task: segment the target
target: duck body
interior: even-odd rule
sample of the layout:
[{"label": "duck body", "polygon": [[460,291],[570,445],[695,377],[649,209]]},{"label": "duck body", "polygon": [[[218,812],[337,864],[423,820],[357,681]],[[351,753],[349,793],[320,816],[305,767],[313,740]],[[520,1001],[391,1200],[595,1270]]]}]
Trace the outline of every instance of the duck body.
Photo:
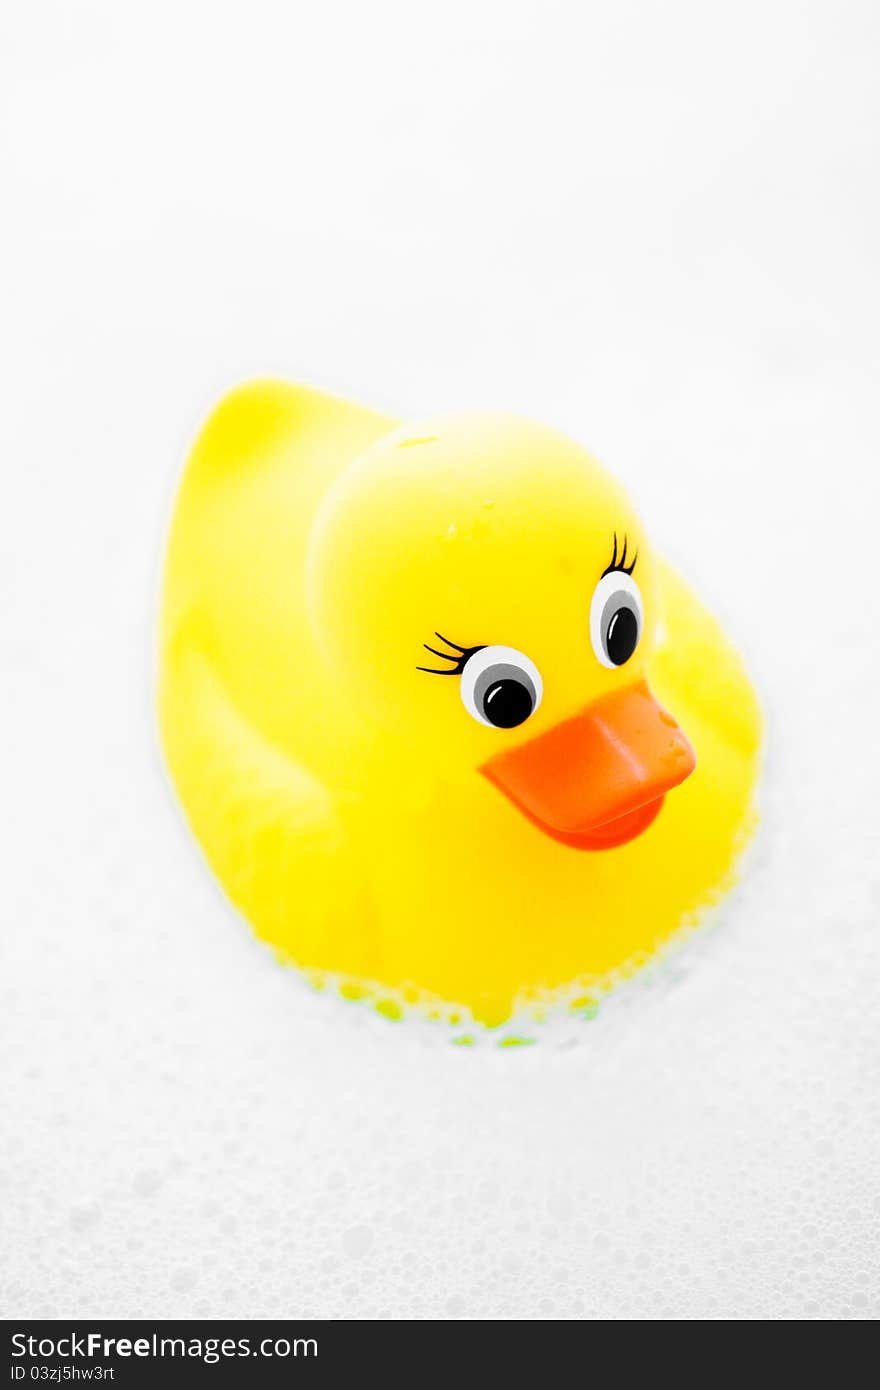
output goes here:
[{"label": "duck body", "polygon": [[166,562],[161,625],[160,726],[168,764],[193,831],[232,901],[279,955],[322,978],[336,976],[366,993],[499,1024],[520,1005],[564,991],[581,1002],[652,952],[723,893],[752,826],[761,716],[743,665],[717,623],[651,547],[624,491],[583,449],[551,430],[507,416],[456,415],[407,425],[305,388],[266,381],[240,388],[219,405],[196,443],[177,497]]}]

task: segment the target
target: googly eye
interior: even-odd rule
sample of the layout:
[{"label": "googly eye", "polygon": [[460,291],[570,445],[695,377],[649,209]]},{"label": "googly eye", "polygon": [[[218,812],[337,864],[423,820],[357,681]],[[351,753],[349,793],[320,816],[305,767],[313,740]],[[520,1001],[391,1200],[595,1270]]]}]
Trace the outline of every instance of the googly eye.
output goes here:
[{"label": "googly eye", "polygon": [[479,722],[495,728],[513,728],[525,722],[540,705],[543,691],[542,679],[536,666],[525,654],[510,647],[495,645],[481,648],[469,657],[461,675],[460,688],[462,701],[469,714]]},{"label": "googly eye", "polygon": [[644,621],[643,603],[638,584],[630,575],[620,570],[613,570],[603,576],[597,585],[592,597],[590,615],[590,636],[595,655],[602,665],[612,669],[624,665],[634,653],[640,638]]}]

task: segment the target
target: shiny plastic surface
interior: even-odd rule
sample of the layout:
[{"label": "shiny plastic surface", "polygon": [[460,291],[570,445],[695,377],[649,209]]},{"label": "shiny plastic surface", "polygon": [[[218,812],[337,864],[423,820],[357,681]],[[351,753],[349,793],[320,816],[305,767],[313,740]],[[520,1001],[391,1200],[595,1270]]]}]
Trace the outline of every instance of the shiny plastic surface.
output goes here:
[{"label": "shiny plastic surface", "polygon": [[[502,1022],[518,1004],[579,983],[588,995],[647,955],[724,891],[752,823],[761,723],[757,701],[739,657],[712,616],[657,555],[623,488],[583,448],[551,430],[508,416],[457,415],[406,425],[298,386],[269,382],[238,388],[212,414],[189,460],[176,504],[166,566],[162,622],[161,726],[168,763],[192,828],[226,891],[263,939],[310,973],[330,972],[398,996],[401,1008],[455,1003],[486,1024]],[[494,727],[468,715],[458,689],[465,655],[495,644],[522,653],[540,674],[543,693],[531,717],[513,727]],[[625,591],[636,590],[642,611],[626,620],[637,647],[619,667],[597,652],[595,593],[627,545]]]}]

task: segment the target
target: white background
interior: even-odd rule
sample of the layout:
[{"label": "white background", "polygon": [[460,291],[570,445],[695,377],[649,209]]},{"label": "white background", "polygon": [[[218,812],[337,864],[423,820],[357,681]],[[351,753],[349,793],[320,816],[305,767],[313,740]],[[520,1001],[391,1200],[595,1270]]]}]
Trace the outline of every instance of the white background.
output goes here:
[{"label": "white background", "polygon": [[[6,3],[0,13],[0,738],[3,1140],[0,1150],[0,1310],[8,1315],[869,1317],[880,1311],[878,711],[878,422],[880,9],[865,3],[389,3]],[[763,827],[744,882],[718,923],[576,1030],[561,1026],[528,1050],[467,1049],[311,994],[253,941],[204,871],[164,780],[153,728],[154,626],[164,525],[186,449],[207,408],[236,380],[266,371],[309,381],[404,416],[456,407],[512,408],[570,430],[627,480],[657,540],[722,612],[747,653],[769,715]]]}]

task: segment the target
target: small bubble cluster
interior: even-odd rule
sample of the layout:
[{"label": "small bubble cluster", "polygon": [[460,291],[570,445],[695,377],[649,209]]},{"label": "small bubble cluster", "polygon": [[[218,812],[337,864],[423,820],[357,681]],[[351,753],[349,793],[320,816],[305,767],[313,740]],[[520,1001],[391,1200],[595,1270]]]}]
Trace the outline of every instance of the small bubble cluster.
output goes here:
[{"label": "small bubble cluster", "polygon": [[[394,1021],[312,989],[255,943],[217,893],[181,830],[149,748],[144,750],[138,809],[113,815],[102,804],[55,832],[55,872],[69,882],[76,864],[81,907],[71,931],[69,901],[22,881],[17,950],[30,971],[31,991],[6,996],[4,1025],[22,1062],[1,1169],[7,1225],[0,1298],[9,1316],[444,1318],[865,1318],[880,1313],[880,1197],[876,1144],[880,1107],[870,1071],[877,1038],[871,983],[878,973],[877,881],[835,908],[781,868],[796,851],[770,770],[763,828],[742,882],[715,923],[621,987],[590,1021],[545,1021],[531,1049],[455,1048],[436,1022]],[[139,766],[130,747],[122,765]]]}]

